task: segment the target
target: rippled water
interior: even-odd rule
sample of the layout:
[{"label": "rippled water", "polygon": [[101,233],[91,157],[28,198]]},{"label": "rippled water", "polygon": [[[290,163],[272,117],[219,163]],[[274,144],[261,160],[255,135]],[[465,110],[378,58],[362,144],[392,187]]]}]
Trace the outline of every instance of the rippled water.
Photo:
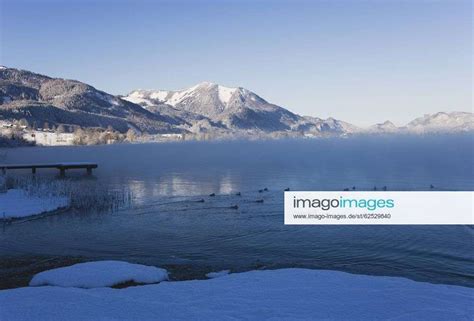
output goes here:
[{"label": "rippled water", "polygon": [[[289,187],[293,190],[339,190],[354,186],[361,190],[370,190],[375,186],[387,186],[389,190],[428,190],[431,183],[439,190],[474,190],[473,136],[440,137],[417,137],[255,142],[190,143],[9,149],[6,162],[15,163],[78,161],[92,161],[100,164],[94,174],[96,181],[112,190],[128,189],[134,197],[132,204],[114,212],[93,212],[73,211],[21,224],[4,225],[0,233],[0,259],[15,256],[42,255],[82,256],[93,259],[119,259],[156,265],[182,265],[195,270],[231,269],[237,271],[259,268],[291,267],[295,266],[339,270],[367,274],[401,276],[423,281],[474,286],[474,231],[472,226],[283,226],[283,189]],[[38,171],[39,175],[55,179],[55,171]],[[239,210],[231,209],[231,205],[239,205]],[[84,173],[70,173],[76,178]],[[265,186],[269,192],[258,193]],[[255,203],[262,197],[265,203]]]}]

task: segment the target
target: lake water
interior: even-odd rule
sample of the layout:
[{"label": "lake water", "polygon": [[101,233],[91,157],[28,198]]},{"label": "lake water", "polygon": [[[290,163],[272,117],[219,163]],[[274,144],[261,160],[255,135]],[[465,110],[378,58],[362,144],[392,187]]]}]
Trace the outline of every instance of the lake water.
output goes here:
[{"label": "lake water", "polygon": [[[8,149],[6,163],[93,161],[100,165],[94,172],[96,182],[112,190],[129,189],[134,197],[131,204],[117,211],[92,212],[72,211],[20,224],[4,225],[0,232],[0,260],[9,260],[13,257],[44,256],[79,256],[89,259],[119,259],[152,265],[183,267],[191,274],[226,269],[241,271],[259,268],[303,267],[337,270],[365,274],[399,276],[421,281],[455,284],[474,287],[474,228],[470,226],[283,226],[283,190],[288,187],[292,190],[339,190],[354,186],[359,190],[372,190],[374,186],[387,186],[388,190],[428,190],[431,183],[439,190],[474,190],[473,136],[439,137],[393,137],[252,142],[193,142],[158,144]],[[56,171],[39,171],[38,175],[55,179]],[[67,173],[79,179],[84,173]],[[239,210],[231,209],[230,205],[239,205]],[[264,203],[256,203],[256,199],[264,199]],[[268,192],[258,193],[267,186]],[[204,203],[195,202],[204,198]]]}]

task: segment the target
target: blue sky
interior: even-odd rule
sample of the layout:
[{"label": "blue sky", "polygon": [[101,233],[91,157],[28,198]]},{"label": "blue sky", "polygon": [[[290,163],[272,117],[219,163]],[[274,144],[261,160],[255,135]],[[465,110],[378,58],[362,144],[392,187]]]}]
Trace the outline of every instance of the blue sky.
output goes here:
[{"label": "blue sky", "polygon": [[77,79],[114,94],[125,94],[134,89],[181,89],[202,81],[210,81],[229,86],[242,86],[255,92],[267,100],[301,114],[323,117],[331,116],[360,125],[367,125],[389,119],[400,125],[422,114],[440,111],[472,111],[472,9],[470,1],[348,1],[274,1],[268,0],[246,1],[116,1],[0,0],[1,33],[0,64],[59,77]]}]

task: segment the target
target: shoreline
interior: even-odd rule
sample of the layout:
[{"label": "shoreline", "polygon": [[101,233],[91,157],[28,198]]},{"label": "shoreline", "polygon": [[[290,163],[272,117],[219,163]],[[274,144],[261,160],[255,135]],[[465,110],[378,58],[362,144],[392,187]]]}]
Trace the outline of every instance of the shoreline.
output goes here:
[{"label": "shoreline", "polygon": [[147,140],[125,141],[110,143],[84,144],[58,144],[54,145],[44,144],[28,144],[9,146],[4,146],[0,145],[0,150],[9,150],[21,148],[47,148],[70,147],[114,146],[129,145],[158,145],[175,144],[214,143],[259,142],[304,141],[311,141],[334,140],[344,141],[352,139],[356,140],[361,139],[385,139],[408,138],[422,138],[426,139],[444,137],[474,137],[474,131],[462,131],[458,132],[439,132],[417,133],[405,132],[393,133],[355,133],[344,135],[324,135],[311,137],[301,136],[276,137],[266,136],[241,136],[221,137],[210,139],[164,140]]},{"label": "shoreline", "polygon": [[22,217],[0,218],[0,224],[4,224],[8,225],[13,224],[19,224],[44,218],[64,213],[73,208],[69,207],[71,206],[66,206],[50,211],[46,211],[38,214],[30,215]]},{"label": "shoreline", "polygon": [[[21,256],[6,256],[0,257],[0,290],[15,289],[28,286],[29,282],[35,274],[48,270],[72,265],[78,263],[93,262],[99,260],[109,260],[105,258],[97,258],[74,256],[52,256],[25,255]],[[467,288],[474,289],[474,285],[455,283],[436,282],[411,278],[406,276],[386,274],[386,275],[364,273],[339,269],[316,268],[303,265],[289,265],[267,266],[256,264],[247,268],[239,268],[235,269],[228,267],[232,274],[239,273],[244,273],[254,271],[272,271],[284,269],[304,269],[316,271],[331,271],[356,275],[381,278],[399,278],[421,283],[436,285],[457,286]],[[219,271],[222,267],[203,266],[187,264],[163,264],[158,266],[169,271],[170,281],[178,282],[182,281],[203,280],[209,279],[206,274]],[[136,262],[131,259],[130,263],[142,264],[142,262]],[[127,286],[135,286],[135,284],[131,284]],[[123,258],[121,260],[127,260]],[[148,265],[155,266],[153,264]]]}]

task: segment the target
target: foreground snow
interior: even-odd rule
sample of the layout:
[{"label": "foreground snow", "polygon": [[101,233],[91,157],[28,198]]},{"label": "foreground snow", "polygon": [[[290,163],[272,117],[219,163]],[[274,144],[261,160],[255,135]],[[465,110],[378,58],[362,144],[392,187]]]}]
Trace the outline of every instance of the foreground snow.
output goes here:
[{"label": "foreground snow", "polygon": [[157,283],[168,279],[168,274],[166,270],[155,267],[129,263],[118,261],[99,261],[95,262],[89,262],[76,264],[71,266],[54,269],[42,272],[34,276],[30,282],[30,286],[35,286],[50,285],[64,287],[93,288],[98,287],[108,287],[131,281],[138,283]]},{"label": "foreground snow", "polygon": [[69,206],[69,200],[67,197],[57,196],[42,197],[29,195],[26,191],[19,189],[10,189],[5,193],[0,193],[0,219],[17,218],[41,214],[47,212],[54,211]]},{"label": "foreground snow", "polygon": [[407,279],[399,278],[354,275],[341,272],[298,269],[284,269],[271,271],[256,271],[227,275],[215,279],[175,282],[163,282],[159,284],[131,287],[123,289],[102,288],[88,289],[56,287],[32,287],[0,291],[0,321],[55,321],[140,320],[271,320],[355,320],[372,321],[389,320],[406,321],[410,320],[449,321],[472,320],[474,316],[473,300],[474,289],[462,287],[415,282]]}]

